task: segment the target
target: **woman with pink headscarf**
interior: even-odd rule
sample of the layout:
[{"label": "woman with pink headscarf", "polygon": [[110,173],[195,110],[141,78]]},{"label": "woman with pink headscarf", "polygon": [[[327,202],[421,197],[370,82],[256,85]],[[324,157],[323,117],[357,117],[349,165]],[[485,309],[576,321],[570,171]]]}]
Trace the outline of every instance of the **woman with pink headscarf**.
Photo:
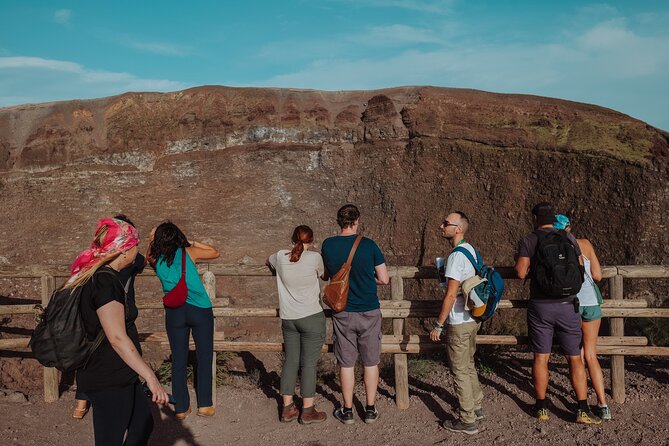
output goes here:
[{"label": "woman with pink headscarf", "polygon": [[137,329],[134,322],[138,313],[135,301],[126,300],[124,287],[119,278],[119,271],[132,263],[138,251],[139,236],[137,230],[127,222],[117,219],[108,218],[99,220],[91,247],[80,254],[73,264],[71,276],[65,284],[64,288],[82,287],[81,294],[80,312],[88,337],[92,342],[102,330],[105,336],[101,344],[94,350],[85,366],[77,371],[78,386],[88,397],[92,405],[95,442],[96,446],[119,445],[146,445],[153,428],[153,419],[139,377],[143,379],[152,395],[152,400],[159,404],[167,404],[168,396],[152,370],[142,359]]}]

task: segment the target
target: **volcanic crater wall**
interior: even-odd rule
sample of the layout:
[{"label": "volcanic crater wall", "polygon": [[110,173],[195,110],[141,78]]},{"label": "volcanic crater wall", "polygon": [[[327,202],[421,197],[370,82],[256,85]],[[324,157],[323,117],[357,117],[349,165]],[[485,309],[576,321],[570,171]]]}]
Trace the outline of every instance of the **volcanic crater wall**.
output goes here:
[{"label": "volcanic crater wall", "polygon": [[144,232],[164,218],[171,218],[195,237],[207,238],[222,249],[221,263],[260,263],[274,250],[287,244],[291,228],[300,223],[312,225],[320,239],[336,232],[334,214],[341,204],[352,201],[361,207],[366,234],[377,240],[391,264],[424,265],[446,249],[436,230],[447,210],[461,209],[470,215],[473,222],[470,237],[493,263],[511,265],[517,239],[530,228],[529,209],[534,202],[546,199],[574,218],[576,232],[593,240],[606,264],[665,263],[669,260],[666,210],[669,206],[667,134],[625,115],[596,106],[546,98],[427,87],[348,92],[202,87],[174,93],[132,93],[96,100],[20,106],[0,109],[0,205],[5,213],[0,225],[0,256],[6,265],[66,264],[87,244],[97,218],[121,211],[133,217]]},{"label": "volcanic crater wall", "polygon": [[[409,87],[375,91],[331,92],[278,89],[203,87],[173,93],[132,93],[96,100],[17,106],[0,110],[0,267],[69,265],[78,252],[89,245],[97,218],[123,212],[132,218],[145,236],[151,227],[169,217],[192,238],[208,241],[221,249],[221,263],[262,264],[269,254],[288,245],[291,231],[298,223],[313,226],[318,242],[337,232],[335,214],[340,205],[351,202],[360,206],[365,234],[378,242],[390,265],[429,265],[448,249],[437,228],[448,211],[463,210],[473,221],[468,237],[493,265],[512,265],[517,240],[531,228],[530,207],[538,201],[550,201],[573,218],[576,234],[592,240],[604,264],[669,264],[669,238],[667,234],[669,134],[618,112],[590,105],[546,98],[431,87]],[[217,297],[228,297],[233,305],[259,306],[276,305],[276,288],[270,277],[254,279],[218,278]],[[2,360],[0,383],[12,388],[39,386],[39,370],[33,359]],[[278,321],[225,320],[217,322],[230,338],[277,339]],[[0,279],[0,303],[28,303],[39,299],[38,280],[21,283]],[[0,320],[0,337],[28,335],[34,322],[27,316]],[[159,299],[160,291],[156,278],[138,280],[138,300]],[[162,331],[162,311],[145,312],[138,322],[142,331]],[[408,297],[434,298],[434,287],[407,282]],[[668,285],[642,289],[644,297],[666,299]]]}]

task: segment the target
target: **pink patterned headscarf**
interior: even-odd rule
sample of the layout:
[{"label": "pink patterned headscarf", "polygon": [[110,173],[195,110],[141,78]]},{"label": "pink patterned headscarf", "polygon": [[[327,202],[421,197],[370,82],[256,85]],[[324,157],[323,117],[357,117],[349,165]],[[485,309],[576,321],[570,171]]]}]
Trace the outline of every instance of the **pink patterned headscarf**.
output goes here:
[{"label": "pink patterned headscarf", "polygon": [[91,243],[91,248],[85,250],[78,255],[73,264],[71,270],[71,275],[67,282],[68,283],[74,282],[77,278],[100,262],[109,258],[114,254],[123,252],[139,244],[139,234],[135,227],[124,221],[112,218],[104,218],[99,220],[95,232],[96,236],[105,225],[108,229],[102,246],[97,245],[95,242]]}]

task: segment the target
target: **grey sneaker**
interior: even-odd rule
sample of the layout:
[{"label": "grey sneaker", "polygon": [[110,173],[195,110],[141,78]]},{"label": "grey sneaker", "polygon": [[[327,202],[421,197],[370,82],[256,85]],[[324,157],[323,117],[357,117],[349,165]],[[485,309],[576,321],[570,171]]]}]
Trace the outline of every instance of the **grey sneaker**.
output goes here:
[{"label": "grey sneaker", "polygon": [[597,406],[593,408],[594,414],[603,420],[612,420],[612,417],[611,412],[609,407],[607,406],[601,407]]},{"label": "grey sneaker", "polygon": [[482,408],[479,409],[475,409],[476,420],[479,421],[484,419],[486,417]]},{"label": "grey sneaker", "polygon": [[344,424],[352,424],[354,423],[353,412],[351,411],[344,411],[343,407],[338,407],[340,408],[336,409],[333,415],[337,419]]},{"label": "grey sneaker", "polygon": [[376,408],[373,410],[367,410],[365,411],[364,422],[368,424],[374,423],[378,419],[380,415],[377,409]]},{"label": "grey sneaker", "polygon": [[442,423],[442,427],[452,432],[459,432],[464,433],[470,435],[474,435],[479,433],[481,429],[480,430],[476,423],[464,423],[460,419],[456,420],[447,420]]}]

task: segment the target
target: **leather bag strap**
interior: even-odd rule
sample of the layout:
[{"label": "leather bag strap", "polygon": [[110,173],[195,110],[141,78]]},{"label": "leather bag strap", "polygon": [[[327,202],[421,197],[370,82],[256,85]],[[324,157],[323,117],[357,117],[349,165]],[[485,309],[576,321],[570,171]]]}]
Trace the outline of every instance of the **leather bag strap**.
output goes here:
[{"label": "leather bag strap", "polygon": [[362,235],[358,235],[353,245],[347,260],[344,266],[349,267],[350,267],[351,264],[355,253],[360,242],[362,238]]},{"label": "leather bag strap", "polygon": [[187,255],[185,246],[182,249],[182,271],[181,278],[184,279],[186,274],[186,255]]}]

